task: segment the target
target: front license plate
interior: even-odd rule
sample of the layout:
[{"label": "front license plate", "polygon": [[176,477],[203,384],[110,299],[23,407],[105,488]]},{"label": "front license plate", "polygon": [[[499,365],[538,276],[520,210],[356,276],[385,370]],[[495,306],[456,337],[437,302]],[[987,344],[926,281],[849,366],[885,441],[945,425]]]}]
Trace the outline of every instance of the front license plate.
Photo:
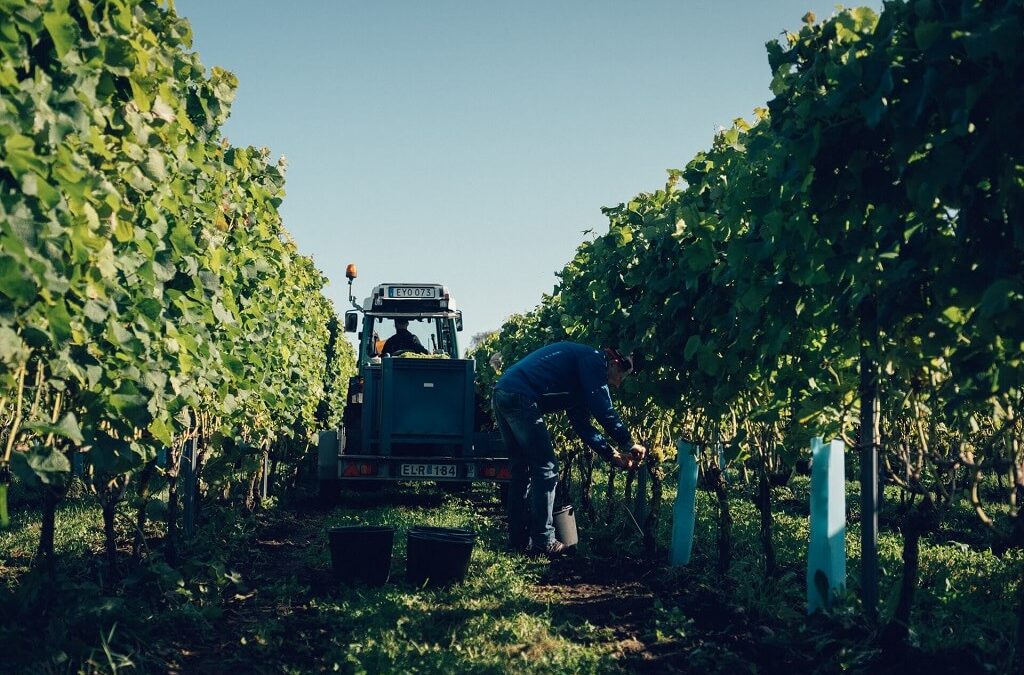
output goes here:
[{"label": "front license plate", "polygon": [[400,475],[403,477],[428,478],[454,478],[458,477],[457,466],[446,464],[402,464],[400,467]]}]

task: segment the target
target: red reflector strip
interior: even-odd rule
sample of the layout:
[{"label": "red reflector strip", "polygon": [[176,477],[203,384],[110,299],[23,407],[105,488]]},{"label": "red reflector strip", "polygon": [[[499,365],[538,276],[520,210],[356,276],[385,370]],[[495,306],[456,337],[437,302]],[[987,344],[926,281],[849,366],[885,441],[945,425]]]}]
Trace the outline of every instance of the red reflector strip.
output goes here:
[{"label": "red reflector strip", "polygon": [[343,471],[343,477],[351,477],[359,475],[359,468],[357,464],[353,463],[347,463]]},{"label": "red reflector strip", "polygon": [[497,478],[502,479],[511,479],[511,472],[508,466],[504,466],[497,472]]},{"label": "red reflector strip", "polygon": [[497,473],[496,467],[490,466],[486,466],[481,469],[481,476],[486,477],[495,477]]},{"label": "red reflector strip", "polygon": [[374,464],[364,463],[359,466],[359,475],[377,475],[377,466]]}]

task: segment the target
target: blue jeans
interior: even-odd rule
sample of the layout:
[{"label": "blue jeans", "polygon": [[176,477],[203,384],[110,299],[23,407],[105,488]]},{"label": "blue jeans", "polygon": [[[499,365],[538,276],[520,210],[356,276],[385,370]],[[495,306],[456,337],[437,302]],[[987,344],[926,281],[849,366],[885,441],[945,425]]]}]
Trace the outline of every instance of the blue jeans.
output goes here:
[{"label": "blue jeans", "polygon": [[498,427],[509,453],[512,477],[509,485],[508,506],[508,520],[510,532],[510,543],[517,548],[525,547],[531,539],[534,547],[545,547],[555,540],[552,516],[558,473],[558,465],[551,439],[537,403],[520,394],[495,390],[492,399],[492,405]]}]

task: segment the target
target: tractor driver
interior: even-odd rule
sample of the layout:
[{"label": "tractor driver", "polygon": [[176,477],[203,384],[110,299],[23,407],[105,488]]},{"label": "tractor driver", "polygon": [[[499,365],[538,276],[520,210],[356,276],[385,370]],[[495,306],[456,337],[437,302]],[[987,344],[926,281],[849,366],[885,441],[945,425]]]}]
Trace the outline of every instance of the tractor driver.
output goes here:
[{"label": "tractor driver", "polygon": [[421,354],[427,354],[428,350],[422,345],[417,336],[412,333],[408,330],[409,323],[407,319],[394,319],[396,331],[395,334],[386,341],[381,351],[382,355],[393,356],[399,353],[409,351]]}]

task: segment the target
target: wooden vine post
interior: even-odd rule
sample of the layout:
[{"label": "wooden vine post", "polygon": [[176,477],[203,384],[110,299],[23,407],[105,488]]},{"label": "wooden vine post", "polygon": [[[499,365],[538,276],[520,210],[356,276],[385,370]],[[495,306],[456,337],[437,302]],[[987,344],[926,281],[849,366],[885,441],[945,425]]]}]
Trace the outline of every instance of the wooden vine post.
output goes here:
[{"label": "wooden vine post", "polygon": [[180,462],[180,468],[183,509],[183,530],[186,537],[193,537],[195,529],[196,502],[197,496],[197,476],[196,472],[198,451],[197,444],[197,436],[193,436],[184,445]]},{"label": "wooden vine post", "polygon": [[646,523],[647,515],[648,469],[644,464],[636,468],[636,492],[634,498],[634,504],[633,515],[637,522],[641,524]]},{"label": "wooden vine post", "polygon": [[876,304],[873,296],[868,296],[862,303],[860,310],[860,379],[859,388],[860,406],[860,468],[861,512],[861,591],[863,607],[870,622],[877,622],[878,614],[877,610],[879,594],[878,563],[878,529],[879,487],[878,483],[880,435],[880,407],[877,357],[879,342]]},{"label": "wooden vine post", "polygon": [[266,499],[269,497],[270,475],[270,468],[271,466],[269,452],[269,448],[264,448],[261,460],[260,478],[259,495],[261,499]]}]

